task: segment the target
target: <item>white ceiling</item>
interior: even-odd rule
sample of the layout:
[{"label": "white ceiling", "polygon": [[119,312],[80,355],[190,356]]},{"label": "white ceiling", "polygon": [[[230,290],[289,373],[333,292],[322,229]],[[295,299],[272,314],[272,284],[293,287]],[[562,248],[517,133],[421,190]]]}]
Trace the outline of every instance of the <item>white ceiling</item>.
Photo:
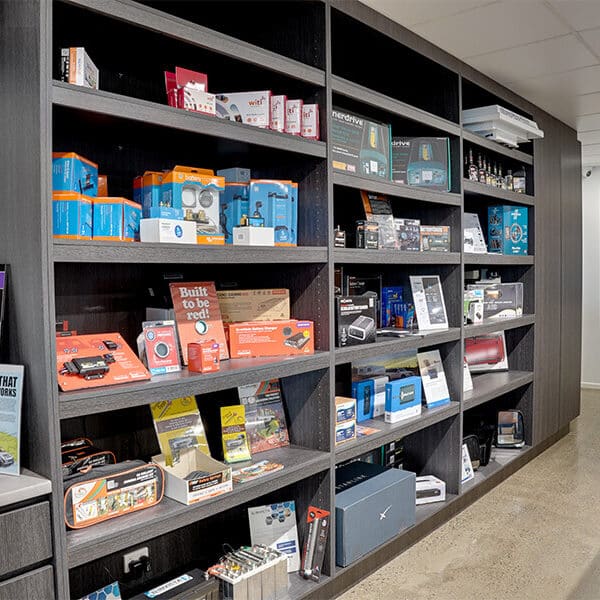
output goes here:
[{"label": "white ceiling", "polygon": [[600,165],[600,0],[360,0],[365,4],[382,13],[516,92],[578,130],[584,165]]}]

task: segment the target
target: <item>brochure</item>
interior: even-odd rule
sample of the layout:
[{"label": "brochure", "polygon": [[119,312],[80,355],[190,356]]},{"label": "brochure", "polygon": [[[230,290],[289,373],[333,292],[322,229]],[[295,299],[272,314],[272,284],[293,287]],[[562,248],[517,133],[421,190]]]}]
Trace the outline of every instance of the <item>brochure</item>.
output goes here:
[{"label": "brochure", "polygon": [[20,365],[14,365],[0,364],[0,474],[15,475],[20,475],[20,429],[24,367]]},{"label": "brochure", "polygon": [[235,483],[242,483],[256,479],[261,477],[281,470],[284,468],[284,464],[269,462],[271,461],[264,460],[242,468],[232,471],[232,478]]},{"label": "brochure", "polygon": [[476,213],[464,213],[464,252],[466,253],[487,254],[487,248],[485,240],[478,216]]},{"label": "brochure", "polygon": [[469,368],[468,362],[466,357],[464,357],[463,370],[463,392],[465,392],[473,390],[473,383]]},{"label": "brochure", "polygon": [[446,329],[448,328],[448,321],[442,288],[439,276],[410,276],[410,281],[419,331]]},{"label": "brochure", "polygon": [[470,480],[474,478],[474,472],[468,450],[467,445],[463,443],[462,448],[462,460],[461,479],[461,483],[465,483]]},{"label": "brochure", "polygon": [[443,366],[439,350],[417,353],[418,362],[424,390],[426,403],[429,408],[443,405],[450,402],[450,398]]}]

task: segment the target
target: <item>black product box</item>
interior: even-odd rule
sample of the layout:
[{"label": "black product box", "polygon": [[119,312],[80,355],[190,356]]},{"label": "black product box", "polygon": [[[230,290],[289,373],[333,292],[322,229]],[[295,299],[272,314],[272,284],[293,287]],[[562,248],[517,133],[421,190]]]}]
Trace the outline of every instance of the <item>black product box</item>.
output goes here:
[{"label": "black product box", "polygon": [[382,309],[381,305],[382,295],[382,274],[376,275],[346,275],[345,280],[345,289],[341,295],[353,296],[365,294],[369,292],[376,294],[377,327],[381,327],[381,313]]},{"label": "black product box", "polygon": [[391,172],[391,125],[372,121],[360,116],[334,107],[332,111],[331,141],[332,147],[332,165],[335,170],[360,176],[380,178],[389,180]]},{"label": "black product box", "polygon": [[514,283],[482,284],[471,284],[467,285],[467,290],[478,289],[483,289],[484,296],[483,301],[483,319],[515,318],[523,316],[523,284],[519,282]]},{"label": "black product box", "polygon": [[336,345],[340,347],[376,342],[377,316],[375,294],[369,293],[361,296],[336,296]]},{"label": "black product box", "polygon": [[356,248],[378,250],[379,246],[379,226],[377,223],[365,221],[357,221],[356,234]]},{"label": "black product box", "polygon": [[398,440],[399,441],[393,441],[386,444],[381,447],[381,464],[387,467],[402,468],[404,455],[404,449],[402,441]]},{"label": "black product box", "polygon": [[414,219],[395,218],[394,221],[395,232],[399,250],[404,251],[409,251],[420,252],[420,220]]},{"label": "black product box", "polygon": [[344,295],[344,292],[343,267],[335,267],[334,272],[334,296]]},{"label": "black product box", "polygon": [[153,598],[157,600],[219,600],[220,596],[219,589],[219,583],[215,578],[211,577],[207,579],[204,572],[199,569],[194,569],[186,573],[155,587],[148,591],[134,596],[131,600],[148,600],[148,598]]},{"label": "black product box", "polygon": [[392,180],[398,183],[427,188],[433,190],[448,192],[450,188],[449,149],[449,137],[399,137],[393,136],[392,141]]}]

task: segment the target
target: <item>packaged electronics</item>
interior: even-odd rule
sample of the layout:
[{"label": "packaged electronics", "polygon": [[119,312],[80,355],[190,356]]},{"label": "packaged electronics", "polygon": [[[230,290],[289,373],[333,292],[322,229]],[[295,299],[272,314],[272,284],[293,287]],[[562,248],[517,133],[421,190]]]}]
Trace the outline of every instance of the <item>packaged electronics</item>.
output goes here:
[{"label": "packaged electronics", "polygon": [[306,540],[303,546],[300,574],[306,579],[315,581],[319,581],[327,544],[330,518],[330,512],[310,505],[307,510],[307,529]]},{"label": "packaged electronics", "polygon": [[231,357],[234,358],[314,354],[314,337],[313,322],[306,320],[293,320],[256,321],[227,324],[228,338]]},{"label": "packaged electronics", "polygon": [[334,231],[334,248],[346,248],[346,235],[345,231],[341,230],[338,225]]},{"label": "packaged electronics", "polygon": [[285,114],[285,133],[300,136],[302,131],[302,116],[303,100],[293,100],[287,99],[285,105],[286,109]]},{"label": "packaged electronics", "polygon": [[386,399],[386,386],[389,381],[389,377],[385,374],[384,376],[374,377],[372,379],[374,383],[373,413],[374,418],[384,415]]},{"label": "packaged electronics", "polygon": [[97,196],[98,188],[98,169],[97,164],[73,152],[52,152],[52,187],[53,191],[70,191],[92,197]]},{"label": "packaged electronics", "polygon": [[371,222],[363,220],[356,221],[356,248],[377,250],[379,247],[379,225],[375,222]]},{"label": "packaged electronics", "polygon": [[60,81],[93,89],[99,89],[99,70],[92,61],[83,47],[72,47],[68,48],[61,48]]},{"label": "packaged electronics", "polygon": [[265,90],[263,91],[216,94],[216,113],[217,117],[246,124],[263,128],[269,128],[271,119],[270,106],[271,91]]},{"label": "packaged electronics", "polygon": [[309,139],[318,140],[320,139],[319,104],[303,104],[302,109],[301,132],[302,137]]},{"label": "packaged electronics", "polygon": [[217,171],[217,176],[223,177],[226,183],[240,183],[249,184],[251,177],[251,170],[248,168],[235,167],[235,168],[222,169]]},{"label": "packaged electronics", "polygon": [[522,448],[525,444],[524,421],[522,412],[517,410],[510,410],[508,411],[499,411],[498,416],[496,442],[496,446],[500,448]]},{"label": "packaged electronics", "polygon": [[335,425],[335,442],[336,446],[340,444],[354,440],[357,436],[356,425],[356,421],[348,421],[343,423],[339,423]]},{"label": "packaged electronics", "polygon": [[467,291],[482,290],[483,294],[483,319],[513,318],[523,316],[523,284],[519,282],[515,283],[471,284],[467,285]]},{"label": "packaged electronics", "polygon": [[336,343],[339,347],[376,342],[376,335],[377,311],[376,309],[377,299],[373,293],[357,296],[336,296]]},{"label": "packaged electronics", "polygon": [[164,473],[165,481],[165,495],[183,504],[192,505],[221,495],[232,491],[233,487],[231,472],[231,468],[212,458],[197,448],[187,448],[180,451],[178,461],[171,466],[167,466],[164,454],[152,457],[153,462],[160,467]]},{"label": "packaged electronics", "polygon": [[421,377],[406,377],[408,378],[399,379],[388,382],[385,386],[385,423],[395,423],[401,420],[417,416],[421,414]]},{"label": "packaged electronics", "polygon": [[372,456],[373,460],[364,462],[371,462],[374,464],[380,464],[392,468],[396,468],[403,469],[404,453],[404,446],[401,440],[396,440],[383,445],[380,449],[377,450],[378,456]]},{"label": "packaged electronics", "polygon": [[375,383],[373,379],[367,379],[365,380],[352,382],[352,395],[356,400],[356,420],[358,423],[372,419],[374,415],[375,393]]},{"label": "packaged electronics", "polygon": [[[212,116],[216,115],[216,99],[214,94],[208,93],[207,77],[205,73],[200,73],[186,69],[176,67],[175,74],[171,73],[165,72],[165,82],[169,104],[185,110],[193,111]],[[175,79],[175,90],[173,90],[173,74]],[[176,104],[171,103],[176,96]]]},{"label": "packaged electronics", "polygon": [[492,206],[488,208],[488,248],[489,252],[511,255],[528,255],[528,208],[519,206]]},{"label": "packaged electronics", "polygon": [[142,190],[143,182],[143,175],[139,175],[133,178],[133,199],[135,203],[142,204],[143,202]]},{"label": "packaged electronics", "polygon": [[504,331],[492,334],[479,336],[465,339],[465,355],[471,373],[484,372],[502,370],[508,370],[508,361]]},{"label": "packaged electronics", "polygon": [[[141,195],[142,213],[144,218],[159,218],[183,220],[183,211],[180,207],[176,208],[170,205],[165,204],[162,193],[162,184],[165,173],[159,172],[146,171],[141,179]],[[134,179],[134,190],[136,185]]]},{"label": "packaged electronics", "polygon": [[100,449],[92,445],[91,441],[86,438],[79,438],[76,440],[72,440],[61,446],[62,476],[67,477],[76,473],[87,471],[91,468],[117,463],[114,453],[110,451]]},{"label": "packaged electronics", "polygon": [[225,190],[220,196],[220,224],[221,230],[225,237],[225,244],[233,244],[233,228],[241,225],[244,219],[249,213],[249,188],[248,184],[242,183],[225,183]]},{"label": "packaged electronics", "polygon": [[286,108],[287,96],[283,95],[273,95],[271,98],[271,118],[270,129],[283,133],[285,129]]},{"label": "packaged electronics", "polygon": [[399,250],[404,251],[420,251],[421,247],[420,234],[420,220],[416,219],[412,219],[394,218],[394,227]]},{"label": "packaged electronics", "polygon": [[[193,569],[183,574],[178,576],[148,590],[146,592],[133,596],[131,600],[147,600],[150,598],[157,600],[219,600],[219,584],[217,579],[210,577],[204,572],[199,569]],[[100,597],[94,600],[102,600]]]},{"label": "packaged electronics", "polygon": [[445,482],[432,475],[417,477],[416,480],[416,505],[420,505],[437,502],[442,502],[446,500],[446,486]]},{"label": "packaged electronics", "polygon": [[290,310],[289,289],[283,288],[264,288],[266,289],[234,290],[217,291],[217,295],[223,322],[261,321],[266,320],[290,320]]},{"label": "packaged electronics", "polygon": [[397,535],[400,531],[415,524],[416,520],[415,492],[415,474],[398,469],[390,469],[377,465],[358,461],[336,468],[336,483],[335,510],[336,516],[336,564],[344,568]]},{"label": "packaged electronics", "polygon": [[54,237],[67,239],[84,239],[88,240],[92,239],[93,227],[92,228],[93,219],[92,198],[83,195],[76,192],[53,192],[52,196],[53,200],[53,233]]},{"label": "packaged electronics", "polygon": [[378,224],[378,234],[379,248],[397,248],[397,243],[394,225],[394,221],[391,203],[387,196],[366,191],[361,191],[361,196],[367,221]]},{"label": "packaged electronics", "polygon": [[463,294],[464,298],[463,307],[464,324],[479,324],[483,322],[484,316],[484,293],[483,289],[466,289]]},{"label": "packaged electronics", "polygon": [[181,369],[179,355],[179,350],[174,319],[166,321],[146,321],[142,323],[143,330],[137,340],[139,356],[152,375],[157,375],[180,371]]},{"label": "packaged electronics", "polygon": [[158,464],[148,464],[138,460],[96,467],[87,473],[77,473],[63,479],[64,495],[64,517],[66,525],[73,529],[80,529],[110,519],[154,506],[162,500],[164,489],[164,473]]},{"label": "packaged electronics", "polygon": [[121,595],[119,584],[118,582],[114,582],[79,599],[80,600],[121,600],[122,596]]},{"label": "packaged electronics", "polygon": [[107,175],[98,174],[98,196],[105,197],[109,195],[108,192],[108,186]]},{"label": "packaged electronics", "polygon": [[450,226],[434,226],[420,225],[420,245],[421,251],[433,251],[450,252]]},{"label": "packaged electronics", "polygon": [[144,242],[165,243],[192,244],[197,244],[197,233],[196,224],[192,221],[177,220],[170,218],[142,218],[140,221],[140,241]]},{"label": "packaged electronics", "polygon": [[422,187],[446,192],[450,190],[449,157],[450,153],[449,138],[443,137],[436,138],[432,137],[394,137],[392,139],[392,180],[398,183]]},{"label": "packaged electronics", "polygon": [[220,348],[218,343],[214,339],[202,342],[192,342],[188,344],[188,372],[205,373],[220,371]]},{"label": "packaged electronics", "polygon": [[254,246],[275,246],[275,228],[271,227],[240,226],[240,227],[233,227],[233,245]]},{"label": "packaged electronics", "polygon": [[386,286],[382,288],[381,297],[381,327],[397,327],[397,315],[401,315],[403,308],[403,286]]},{"label": "packaged electronics", "polygon": [[331,140],[332,148],[332,165],[335,170],[366,177],[375,177],[390,180],[391,150],[390,144],[391,132],[391,125],[372,121],[355,114],[334,108],[332,112]]},{"label": "packaged electronics", "polygon": [[339,396],[335,396],[336,420],[335,418],[336,424],[345,422],[356,421],[356,399]]},{"label": "packaged electronics", "polygon": [[93,201],[93,239],[101,241],[138,241],[140,237],[140,224],[142,212],[142,207],[129,199],[118,197],[95,197]]},{"label": "packaged electronics", "polygon": [[487,248],[485,240],[478,216],[476,213],[464,213],[463,228],[464,253],[472,253],[483,254],[487,253]]}]

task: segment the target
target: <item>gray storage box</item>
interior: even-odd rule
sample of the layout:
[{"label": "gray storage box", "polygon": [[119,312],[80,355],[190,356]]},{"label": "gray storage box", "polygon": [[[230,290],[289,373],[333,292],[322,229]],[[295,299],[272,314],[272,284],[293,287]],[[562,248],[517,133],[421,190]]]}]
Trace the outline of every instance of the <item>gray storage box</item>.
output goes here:
[{"label": "gray storage box", "polygon": [[336,472],[336,496],[335,500],[336,520],[336,564],[345,567],[397,535],[400,531],[415,524],[416,520],[415,510],[416,486],[414,473],[361,462],[354,462],[339,468]]}]

